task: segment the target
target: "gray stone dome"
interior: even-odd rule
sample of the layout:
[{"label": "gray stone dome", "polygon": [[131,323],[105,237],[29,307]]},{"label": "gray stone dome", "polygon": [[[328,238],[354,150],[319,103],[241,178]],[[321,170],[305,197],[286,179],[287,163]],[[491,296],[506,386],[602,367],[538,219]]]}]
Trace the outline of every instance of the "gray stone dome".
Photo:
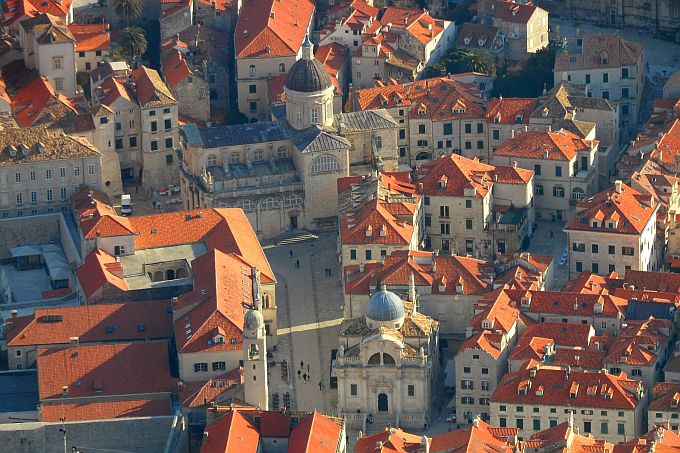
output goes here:
[{"label": "gray stone dome", "polygon": [[369,299],[366,312],[366,317],[371,320],[380,322],[391,321],[397,321],[403,319],[405,315],[405,310],[403,302],[400,297],[386,289],[385,285],[383,285],[380,291],[373,294]]},{"label": "gray stone dome", "polygon": [[302,45],[302,58],[295,63],[291,68],[288,74],[285,86],[290,90],[298,92],[315,92],[324,90],[332,87],[332,83],[330,75],[321,62],[315,59],[313,55],[313,46],[308,37],[306,37]]},{"label": "gray stone dome", "polygon": [[260,311],[254,310],[248,310],[244,315],[244,330],[257,330],[264,327],[264,320],[262,315]]}]

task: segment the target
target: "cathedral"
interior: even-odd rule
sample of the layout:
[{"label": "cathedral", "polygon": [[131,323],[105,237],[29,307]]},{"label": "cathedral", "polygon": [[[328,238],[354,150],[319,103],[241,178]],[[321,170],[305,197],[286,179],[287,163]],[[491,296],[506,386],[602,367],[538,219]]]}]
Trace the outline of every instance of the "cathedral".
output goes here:
[{"label": "cathedral", "polygon": [[347,113],[335,112],[333,106],[334,87],[330,76],[323,64],[314,58],[312,43],[307,38],[303,44],[301,58],[290,68],[285,85],[285,115],[272,121],[229,126],[202,128],[192,123],[182,127],[185,151],[180,172],[183,200],[186,209],[209,207],[238,207],[243,209],[260,239],[269,239],[291,230],[306,228],[317,230],[334,227],[337,220],[337,178],[353,175],[365,175],[373,170],[396,171],[398,166],[397,145],[398,124],[385,109]]},{"label": "cathedral", "polygon": [[429,419],[429,411],[432,405],[432,394],[439,368],[438,345],[438,322],[418,312],[415,286],[412,281],[407,302],[383,286],[370,297],[364,315],[353,319],[346,319],[340,326],[339,347],[334,369],[338,384],[338,412],[350,426],[366,430],[368,425],[422,428]]}]

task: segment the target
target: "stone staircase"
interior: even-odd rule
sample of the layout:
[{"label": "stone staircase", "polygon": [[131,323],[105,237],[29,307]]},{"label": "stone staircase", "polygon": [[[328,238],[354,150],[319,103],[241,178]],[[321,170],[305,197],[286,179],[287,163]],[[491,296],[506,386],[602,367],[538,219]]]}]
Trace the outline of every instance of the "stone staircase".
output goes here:
[{"label": "stone staircase", "polygon": [[305,230],[291,230],[280,237],[277,243],[278,246],[287,245],[292,245],[300,243],[319,239],[317,235]]},{"label": "stone staircase", "polygon": [[366,435],[370,435],[378,433],[384,431],[386,427],[390,426],[392,427],[396,427],[396,415],[392,415],[385,413],[373,413],[373,424],[366,424]]}]

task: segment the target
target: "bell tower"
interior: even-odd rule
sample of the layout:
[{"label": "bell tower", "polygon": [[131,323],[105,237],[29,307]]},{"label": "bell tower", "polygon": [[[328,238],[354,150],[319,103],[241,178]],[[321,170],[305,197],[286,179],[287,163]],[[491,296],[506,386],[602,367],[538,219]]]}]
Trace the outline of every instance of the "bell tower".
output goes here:
[{"label": "bell tower", "polygon": [[254,308],[244,314],[243,343],[243,350],[245,402],[250,405],[258,407],[264,410],[268,410],[268,395],[269,393],[267,375],[266,348],[266,336],[264,319],[261,313]]}]

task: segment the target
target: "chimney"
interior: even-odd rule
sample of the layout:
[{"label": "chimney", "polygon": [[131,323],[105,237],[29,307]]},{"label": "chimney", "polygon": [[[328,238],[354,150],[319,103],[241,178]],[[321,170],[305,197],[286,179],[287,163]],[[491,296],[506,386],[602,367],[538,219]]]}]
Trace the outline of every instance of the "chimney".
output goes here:
[{"label": "chimney", "polygon": [[359,272],[363,273],[364,271],[364,265],[365,267],[364,263],[360,263],[359,266]]},{"label": "chimney", "polygon": [[622,194],[622,181],[620,180],[616,180],[615,183],[615,192],[620,194],[621,192]]},{"label": "chimney", "polygon": [[16,309],[12,309],[14,310],[11,310],[11,316],[12,318],[16,318],[18,315],[18,311]]},{"label": "chimney", "polygon": [[512,166],[513,168],[517,168],[517,161],[512,161]]},{"label": "chimney", "polygon": [[513,128],[511,131],[511,138],[514,138],[515,136],[515,131]]}]

